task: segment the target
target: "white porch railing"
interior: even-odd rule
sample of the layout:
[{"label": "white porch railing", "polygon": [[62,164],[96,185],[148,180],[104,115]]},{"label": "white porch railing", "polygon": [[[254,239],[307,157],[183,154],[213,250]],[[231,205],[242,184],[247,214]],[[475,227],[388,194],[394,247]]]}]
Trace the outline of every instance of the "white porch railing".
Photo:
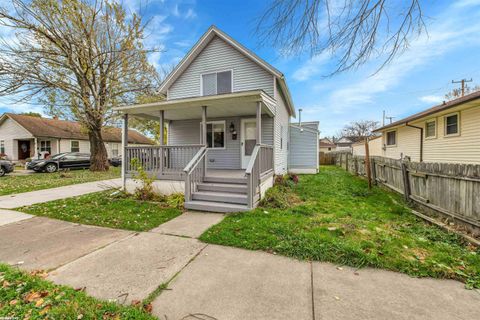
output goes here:
[{"label": "white porch railing", "polygon": [[185,179],[185,201],[189,201],[192,199],[192,195],[197,189],[198,184],[204,181],[206,170],[206,166],[207,152],[208,150],[204,145],[197,153],[184,169]]},{"label": "white porch railing", "polygon": [[125,168],[127,175],[131,175],[135,173],[137,168],[132,167],[131,159],[137,159],[137,165],[141,166],[145,171],[159,179],[180,180],[184,180],[184,169],[201,148],[205,146],[202,145],[172,145],[168,146],[129,146],[125,147]]},{"label": "white porch railing", "polygon": [[274,159],[273,146],[261,144],[257,144],[254,149],[252,153],[251,158],[248,165],[246,170],[247,184],[247,192],[248,206],[253,209],[255,205],[259,198],[260,190],[259,190],[262,177],[274,172],[273,171],[273,161]]}]

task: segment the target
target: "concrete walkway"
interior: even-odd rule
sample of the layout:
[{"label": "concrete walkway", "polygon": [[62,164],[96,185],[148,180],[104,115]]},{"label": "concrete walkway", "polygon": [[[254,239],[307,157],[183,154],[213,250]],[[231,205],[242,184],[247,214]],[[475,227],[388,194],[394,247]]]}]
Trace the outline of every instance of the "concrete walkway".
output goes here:
[{"label": "concrete walkway", "polygon": [[[333,264],[303,262],[267,253],[206,244],[185,236],[195,236],[219,220],[223,216],[215,215],[204,217],[196,213],[187,213],[150,232],[139,233],[82,225],[40,217],[17,216],[18,220],[0,226],[0,261],[28,269],[48,269],[49,279],[57,283],[85,289],[88,294],[103,299],[109,299],[128,304],[132,301],[145,299],[160,286],[168,286],[153,301],[153,313],[162,319],[378,319],[475,319],[478,315],[480,296],[478,291],[465,289],[462,283],[448,280],[416,279],[398,273],[369,269],[356,270],[349,268],[338,268]],[[195,220],[201,228],[195,228]]]},{"label": "concrete walkway", "polygon": [[115,179],[105,180],[78,184],[29,192],[4,196],[0,196],[0,208],[7,209],[11,209],[34,204],[72,197],[79,196],[85,194],[106,190],[107,189],[121,187],[121,179]]}]

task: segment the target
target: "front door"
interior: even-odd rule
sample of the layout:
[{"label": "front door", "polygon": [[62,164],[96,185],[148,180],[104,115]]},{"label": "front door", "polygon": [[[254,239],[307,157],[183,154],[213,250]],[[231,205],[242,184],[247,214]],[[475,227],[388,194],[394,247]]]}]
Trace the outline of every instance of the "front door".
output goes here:
[{"label": "front door", "polygon": [[18,159],[20,160],[24,160],[30,157],[30,141],[28,140],[19,140],[18,143]]},{"label": "front door", "polygon": [[242,169],[246,169],[250,160],[253,151],[257,142],[256,139],[256,119],[241,119],[241,159]]}]

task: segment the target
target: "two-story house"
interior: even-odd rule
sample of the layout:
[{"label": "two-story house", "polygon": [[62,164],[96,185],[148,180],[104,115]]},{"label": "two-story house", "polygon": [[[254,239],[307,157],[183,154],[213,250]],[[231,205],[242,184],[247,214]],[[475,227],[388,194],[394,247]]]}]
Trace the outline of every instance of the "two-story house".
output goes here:
[{"label": "two-story house", "polygon": [[272,185],[274,174],[285,174],[288,170],[303,173],[315,173],[318,169],[318,122],[290,124],[290,118],[295,116],[295,109],[283,74],[220,30],[212,25],[162,83],[159,90],[167,98],[160,102],[115,108],[124,115],[124,127],[128,128],[128,117],[159,120],[162,134],[163,126],[168,125],[167,145],[163,145],[163,137],[158,147],[130,147],[125,144],[123,176],[125,182],[135,170],[131,165],[131,159],[136,158],[146,170],[157,177],[156,185],[162,192],[185,191],[185,207],[191,209],[225,212],[246,210],[255,207],[265,190]]}]

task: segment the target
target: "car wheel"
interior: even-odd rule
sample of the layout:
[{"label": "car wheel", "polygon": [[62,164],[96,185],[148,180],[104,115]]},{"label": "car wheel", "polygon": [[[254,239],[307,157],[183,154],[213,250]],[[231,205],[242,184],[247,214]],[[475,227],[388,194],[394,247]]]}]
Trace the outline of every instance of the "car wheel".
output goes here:
[{"label": "car wheel", "polygon": [[49,164],[47,164],[45,168],[45,169],[48,173],[52,173],[57,171],[57,166],[55,164],[51,163]]},{"label": "car wheel", "polygon": [[5,171],[3,167],[0,167],[0,177],[4,176],[6,172]]}]

